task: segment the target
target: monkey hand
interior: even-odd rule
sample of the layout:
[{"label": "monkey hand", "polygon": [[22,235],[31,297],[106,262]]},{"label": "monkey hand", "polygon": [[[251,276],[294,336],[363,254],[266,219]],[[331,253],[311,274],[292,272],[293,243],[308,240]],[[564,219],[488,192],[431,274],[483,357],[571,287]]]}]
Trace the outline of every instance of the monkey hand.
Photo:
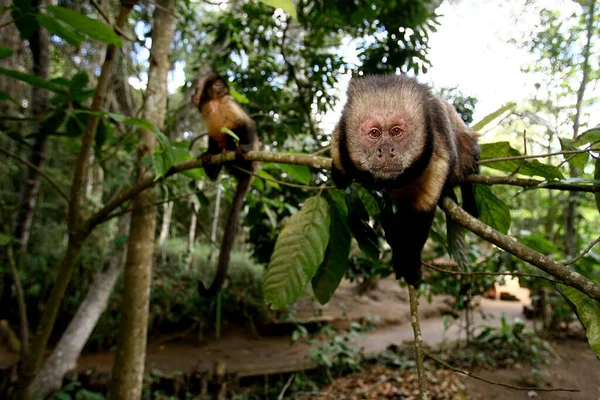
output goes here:
[{"label": "monkey hand", "polygon": [[332,166],[332,178],[337,188],[343,189],[347,188],[352,182],[352,178],[347,174],[341,170],[336,167],[334,163]]},{"label": "monkey hand", "polygon": [[406,255],[400,260],[398,259],[402,256],[396,257],[394,254],[392,262],[396,275],[396,279],[404,278],[406,283],[412,285],[417,289],[422,280],[422,264],[420,256],[414,258]]},{"label": "monkey hand", "polygon": [[208,176],[210,180],[215,181],[217,178],[222,167],[221,163],[212,163],[212,157],[214,154],[206,152],[201,155],[198,158],[202,160],[202,164],[205,172],[207,176]]}]

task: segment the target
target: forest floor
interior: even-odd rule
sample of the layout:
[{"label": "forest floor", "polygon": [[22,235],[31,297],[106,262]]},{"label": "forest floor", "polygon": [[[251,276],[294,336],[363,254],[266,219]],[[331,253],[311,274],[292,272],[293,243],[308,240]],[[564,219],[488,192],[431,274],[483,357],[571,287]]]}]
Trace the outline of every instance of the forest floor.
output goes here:
[{"label": "forest floor", "polygon": [[[195,371],[210,371],[216,361],[226,364],[229,372],[241,376],[258,376],[278,372],[290,372],[311,368],[312,364],[307,357],[310,345],[300,340],[292,344],[290,337],[295,325],[285,320],[274,320],[270,324],[258,328],[258,338],[251,329],[224,324],[221,338],[201,337],[195,332],[170,338],[163,337],[149,344],[147,354],[147,370],[166,377],[178,371],[189,374]],[[407,292],[390,279],[378,282],[378,289],[360,297],[355,285],[344,281],[327,306],[321,306],[309,301],[300,302],[295,305],[294,320],[310,324],[324,322],[336,328],[346,328],[349,321],[370,321],[376,328],[360,335],[356,341],[366,354],[381,352],[390,346],[412,341],[413,335],[410,319]],[[457,399],[464,398],[498,400],[536,397],[541,399],[560,400],[567,399],[600,400],[600,364],[584,339],[566,339],[551,342],[561,360],[543,368],[544,381],[552,383],[552,387],[577,388],[581,393],[520,392],[498,386],[494,386],[447,371],[435,372],[437,380],[453,387],[457,396],[444,397],[431,396],[440,399]],[[420,307],[422,338],[427,345],[437,348],[462,339],[464,321],[455,321],[446,327],[442,312],[449,310],[445,297],[434,297],[431,303],[422,298]],[[393,383],[388,379],[380,381],[385,371],[376,369],[380,367],[366,367],[355,376],[340,378],[325,390],[339,399],[405,398],[385,395],[385,390],[393,394]],[[517,318],[524,319],[522,314],[523,304],[529,302],[527,290],[513,287],[502,287],[498,289],[514,294],[520,301],[480,300],[480,305],[473,314],[472,326],[499,326],[502,315],[511,323]],[[473,371],[483,377],[517,386],[532,386],[526,381],[533,376],[531,367],[517,364],[507,369]],[[99,373],[109,372],[112,367],[114,352],[82,354],[78,364],[79,371],[92,369]],[[14,362],[16,357],[0,346],[0,365]],[[531,321],[526,321],[528,328],[532,328]],[[438,385],[437,390],[447,390]],[[395,379],[401,378],[394,372]]]}]

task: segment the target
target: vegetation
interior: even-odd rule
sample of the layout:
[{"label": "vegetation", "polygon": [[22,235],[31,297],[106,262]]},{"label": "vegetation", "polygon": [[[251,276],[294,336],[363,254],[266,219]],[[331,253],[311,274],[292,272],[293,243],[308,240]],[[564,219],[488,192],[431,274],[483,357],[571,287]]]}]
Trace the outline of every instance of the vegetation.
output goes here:
[{"label": "vegetation", "polygon": [[[146,343],[195,336],[196,342],[225,336],[224,327],[246,330],[257,337],[301,298],[328,304],[344,277],[359,284],[358,294],[366,294],[391,273],[391,254],[382,234],[378,198],[357,184],[343,191],[330,186],[329,127],[325,125],[352,74],[407,73],[418,75],[428,71],[429,37],[438,27],[437,1],[364,2],[289,0],[175,2],[171,0],[141,3],[134,0],[52,2],[40,0],[1,0],[0,9],[0,303],[1,337],[10,336],[18,355],[15,383],[10,370],[0,372],[0,398],[100,399],[181,398],[222,391],[227,378],[216,369],[200,378],[173,376],[168,381],[185,382],[187,390],[164,390],[162,378],[145,370]],[[470,351],[450,361],[467,366],[484,364],[495,368],[524,360],[539,366],[552,354],[547,345],[518,322],[503,321],[499,329],[488,327],[475,337],[472,323],[474,299],[510,274],[533,293],[534,311],[545,329],[557,331],[577,318],[584,326],[591,349],[600,357],[600,256],[597,226],[600,221],[600,131],[593,111],[600,101],[591,89],[599,84],[600,6],[596,0],[573,2],[571,14],[545,8],[527,40],[514,40],[531,54],[532,62],[524,67],[536,94],[526,102],[508,103],[480,121],[472,122],[478,100],[454,87],[440,91],[481,137],[481,176],[472,176],[480,219],[473,219],[449,199],[442,200],[425,253],[426,280],[420,289],[421,298],[449,294],[455,318],[465,318]],[[213,69],[230,81],[234,95],[256,122],[263,148],[245,156],[261,163],[245,203],[243,222],[224,288],[214,300],[198,296],[198,282],[210,283],[235,181],[224,172],[217,183],[206,179],[199,156],[206,148],[205,129],[190,99],[197,78]],[[366,329],[353,321],[346,330],[323,325],[315,335],[300,325],[294,335],[311,346],[310,360],[330,373],[325,376],[284,375],[262,395],[318,391],[334,376],[356,371],[368,362],[357,341]],[[62,383],[83,351],[114,351],[113,379],[97,391],[80,382]],[[444,225],[449,218],[467,230],[465,256],[453,263]],[[407,367],[413,378],[422,360],[387,353],[376,363]],[[218,162],[232,161],[234,153],[216,156]]]}]

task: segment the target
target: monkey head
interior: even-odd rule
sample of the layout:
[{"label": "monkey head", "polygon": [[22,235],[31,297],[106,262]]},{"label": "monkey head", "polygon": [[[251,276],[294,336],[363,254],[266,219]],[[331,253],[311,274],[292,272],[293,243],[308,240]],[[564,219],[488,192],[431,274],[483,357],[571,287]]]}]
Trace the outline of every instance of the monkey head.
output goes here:
[{"label": "monkey head", "polygon": [[229,86],[223,77],[216,73],[213,72],[201,77],[196,84],[196,89],[192,99],[193,103],[200,108],[206,103],[211,100],[214,100],[229,95]]},{"label": "monkey head", "polygon": [[420,169],[422,162],[428,159],[431,145],[427,127],[426,102],[435,101],[426,86],[416,83],[414,79],[390,76],[372,76],[356,78],[351,81],[347,94],[347,102],[343,110],[341,119],[334,133],[332,155],[334,166],[334,180],[338,186],[345,187],[347,182],[343,182],[343,175],[353,177],[364,185],[376,187],[400,187],[403,181],[414,178],[416,168]]}]

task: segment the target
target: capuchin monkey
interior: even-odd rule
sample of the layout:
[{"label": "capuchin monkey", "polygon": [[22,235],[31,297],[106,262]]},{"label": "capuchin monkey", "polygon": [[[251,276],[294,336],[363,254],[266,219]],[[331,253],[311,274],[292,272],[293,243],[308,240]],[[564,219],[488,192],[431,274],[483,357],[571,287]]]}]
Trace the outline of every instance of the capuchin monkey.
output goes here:
[{"label": "capuchin monkey", "polygon": [[[225,79],[216,73],[211,73],[199,79],[192,99],[193,103],[197,106],[208,129],[209,138],[207,151],[202,155],[204,169],[208,177],[212,180],[216,180],[221,169],[222,164],[210,164],[208,160],[210,156],[229,151],[235,151],[241,154],[258,149],[256,125],[239,104],[230,94],[228,85]],[[230,257],[237,231],[241,210],[252,180],[252,174],[256,169],[256,162],[245,160],[241,157],[236,157],[236,161],[227,165],[228,172],[238,179],[238,183],[223,235],[215,279],[208,289],[200,282],[198,289],[202,296],[211,297],[217,294],[224,282],[230,261]],[[240,140],[237,144],[231,135],[221,132],[221,128],[227,128],[237,135]]]},{"label": "capuchin monkey", "polygon": [[460,183],[464,208],[476,218],[477,213],[472,186],[464,182],[464,178],[478,171],[479,149],[476,137],[464,123],[451,105],[444,100],[432,94],[428,87],[409,77],[394,75],[358,77],[352,80],[347,93],[347,102],[332,137],[332,177],[337,187],[346,188],[354,179],[368,189],[382,192],[384,197],[392,200],[381,211],[381,220],[386,240],[392,248],[392,261],[397,279],[404,278],[407,283],[417,286],[421,280],[421,253],[429,234],[436,206],[443,194],[456,199],[452,188]]}]

